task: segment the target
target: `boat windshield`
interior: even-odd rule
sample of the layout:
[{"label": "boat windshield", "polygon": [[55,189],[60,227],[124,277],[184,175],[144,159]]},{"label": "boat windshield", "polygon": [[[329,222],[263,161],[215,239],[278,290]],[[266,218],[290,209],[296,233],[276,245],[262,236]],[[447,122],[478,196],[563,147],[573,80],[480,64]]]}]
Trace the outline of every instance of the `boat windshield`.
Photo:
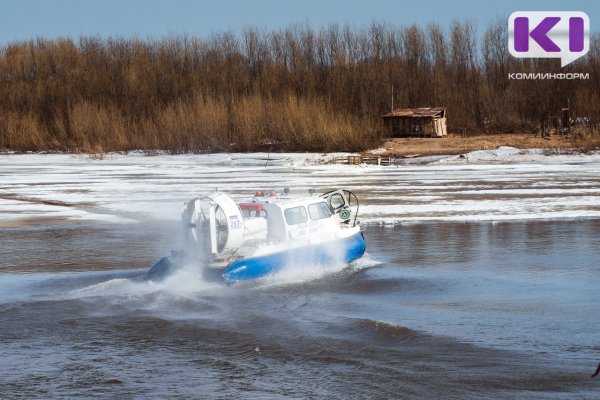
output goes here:
[{"label": "boat windshield", "polygon": [[335,194],[331,195],[330,200],[331,207],[335,210],[342,208],[345,204],[345,201],[343,196],[339,193],[333,193]]},{"label": "boat windshield", "polygon": [[326,202],[319,202],[319,203],[315,203],[308,206],[308,210],[311,220],[318,220],[332,217],[331,211]]}]

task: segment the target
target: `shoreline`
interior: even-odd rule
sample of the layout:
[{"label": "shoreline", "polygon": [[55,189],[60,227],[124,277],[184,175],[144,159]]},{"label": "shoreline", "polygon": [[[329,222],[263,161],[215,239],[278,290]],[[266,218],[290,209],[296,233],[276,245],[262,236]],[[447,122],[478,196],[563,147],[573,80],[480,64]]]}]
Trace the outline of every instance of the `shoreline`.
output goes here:
[{"label": "shoreline", "polygon": [[503,147],[510,147],[525,151],[530,150],[536,150],[548,155],[568,155],[583,154],[600,150],[600,137],[581,138],[574,135],[570,137],[555,135],[544,138],[538,135],[530,134],[489,134],[463,137],[459,135],[450,134],[446,137],[438,138],[421,138],[415,137],[387,138],[383,140],[379,147],[356,152],[288,151],[283,150],[242,152],[238,151],[226,151],[212,152],[208,151],[186,152],[176,152],[160,149],[143,150],[103,151],[96,152],[51,150],[41,151],[19,151],[8,149],[0,149],[0,155],[53,154],[89,156],[91,158],[101,160],[115,154],[124,155],[162,156],[171,155],[248,154],[282,155],[287,154],[318,154],[329,155],[342,154],[368,156],[377,156],[397,158],[416,158],[434,156],[444,156],[463,155],[471,152],[485,150],[493,150]]},{"label": "shoreline", "polygon": [[545,138],[534,134],[512,134],[489,134],[463,137],[459,135],[453,134],[440,138],[403,137],[400,138],[385,138],[379,147],[356,152],[288,151],[284,150],[270,151],[253,151],[249,152],[237,151],[225,151],[213,152],[207,151],[187,152],[173,152],[161,149],[143,150],[102,151],[96,152],[48,150],[42,151],[19,151],[8,149],[0,149],[0,155],[23,154],[58,154],[87,155],[100,159],[109,154],[142,154],[147,156],[192,154],[196,155],[207,154],[254,154],[258,153],[273,154],[297,154],[314,153],[331,154],[340,153],[349,154],[374,155],[386,157],[393,157],[410,158],[422,156],[449,156],[463,154],[480,150],[492,150],[502,147],[511,147],[521,150],[541,149],[551,154],[576,154],[600,149],[600,137],[581,138],[574,135],[570,137],[554,135]]}]

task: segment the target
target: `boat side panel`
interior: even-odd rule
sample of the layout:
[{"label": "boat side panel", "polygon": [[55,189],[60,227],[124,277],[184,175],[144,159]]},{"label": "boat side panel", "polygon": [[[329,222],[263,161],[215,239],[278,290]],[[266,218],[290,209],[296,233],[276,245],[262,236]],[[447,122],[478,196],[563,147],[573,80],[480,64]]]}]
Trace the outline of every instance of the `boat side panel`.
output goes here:
[{"label": "boat side panel", "polygon": [[227,268],[223,273],[223,277],[227,282],[232,283],[242,280],[249,280],[263,277],[276,272],[283,267],[289,265],[316,264],[327,264],[339,262],[349,263],[362,256],[365,252],[366,246],[362,231],[348,238],[338,240],[322,244],[298,248],[290,251],[282,252],[264,256],[236,261]]}]

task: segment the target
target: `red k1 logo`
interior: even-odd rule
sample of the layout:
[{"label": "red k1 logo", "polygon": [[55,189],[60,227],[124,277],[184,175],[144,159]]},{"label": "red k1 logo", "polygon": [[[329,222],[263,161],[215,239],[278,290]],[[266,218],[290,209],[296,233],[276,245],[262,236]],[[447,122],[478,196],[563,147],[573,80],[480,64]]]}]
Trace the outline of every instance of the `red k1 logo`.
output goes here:
[{"label": "red k1 logo", "polygon": [[547,11],[518,11],[510,15],[508,23],[508,44],[511,55],[520,58],[561,58],[561,68],[585,55],[589,50],[589,17],[584,12],[576,11],[559,11],[555,12]]}]

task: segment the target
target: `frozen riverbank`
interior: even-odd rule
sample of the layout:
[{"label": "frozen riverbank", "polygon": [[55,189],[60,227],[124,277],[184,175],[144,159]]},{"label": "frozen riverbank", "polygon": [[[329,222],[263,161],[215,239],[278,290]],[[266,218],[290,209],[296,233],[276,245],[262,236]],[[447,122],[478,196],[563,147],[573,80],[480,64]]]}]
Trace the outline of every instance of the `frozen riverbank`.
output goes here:
[{"label": "frozen riverbank", "polygon": [[182,202],[192,197],[217,189],[229,192],[239,199],[252,195],[255,190],[282,190],[285,186],[302,195],[310,188],[321,190],[342,187],[357,191],[361,200],[361,216],[364,223],[388,223],[426,221],[495,221],[521,219],[547,219],[600,217],[600,155],[545,155],[540,151],[521,151],[510,147],[489,151],[477,151],[461,156],[409,159],[403,161],[404,165],[388,167],[337,165],[324,164],[339,154],[265,154],[161,155],[157,156],[110,154],[100,159],[82,155],[47,154],[0,154],[0,227],[16,226],[40,220],[65,219],[70,220],[91,219],[125,223],[146,220],[177,220]]}]

